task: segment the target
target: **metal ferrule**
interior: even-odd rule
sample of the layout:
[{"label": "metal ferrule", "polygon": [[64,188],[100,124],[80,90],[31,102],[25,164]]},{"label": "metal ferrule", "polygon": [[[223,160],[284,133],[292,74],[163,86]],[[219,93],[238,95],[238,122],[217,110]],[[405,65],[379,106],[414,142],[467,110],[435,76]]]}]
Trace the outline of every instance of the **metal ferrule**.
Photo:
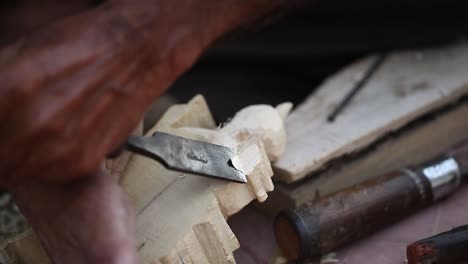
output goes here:
[{"label": "metal ferrule", "polygon": [[430,165],[422,169],[422,174],[427,178],[430,183],[432,191],[433,196],[433,200],[436,201],[448,195],[454,191],[460,185],[461,181],[461,176],[458,164],[453,158],[449,158]]}]

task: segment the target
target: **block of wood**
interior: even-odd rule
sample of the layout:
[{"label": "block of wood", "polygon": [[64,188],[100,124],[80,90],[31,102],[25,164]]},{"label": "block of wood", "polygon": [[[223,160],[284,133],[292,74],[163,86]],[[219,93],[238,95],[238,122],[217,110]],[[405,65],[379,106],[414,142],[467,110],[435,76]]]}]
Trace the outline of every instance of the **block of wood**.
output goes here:
[{"label": "block of wood", "polygon": [[468,42],[460,42],[445,46],[429,48],[422,50],[408,50],[391,52],[361,90],[338,116],[334,122],[328,122],[327,117],[346,94],[362,76],[374,60],[374,56],[369,56],[343,69],[328,79],[287,118],[286,125],[288,138],[286,152],[274,165],[275,179],[289,183],[313,176],[336,161],[364,150],[380,139],[400,129],[419,118],[457,101],[468,93]]},{"label": "block of wood", "polygon": [[336,162],[317,174],[312,178],[300,181],[292,184],[276,183],[274,192],[270,194],[268,202],[259,206],[268,211],[274,213],[284,207],[294,207],[306,202],[356,184],[389,171],[405,166],[422,162],[441,153],[446,149],[455,144],[468,138],[468,123],[465,118],[468,114],[468,100],[464,99],[456,104],[449,106],[442,111],[426,117],[415,122],[379,141],[364,151],[347,157]]},{"label": "block of wood", "polygon": [[468,76],[460,72],[468,69],[468,45],[463,43],[431,50],[396,52],[364,89],[359,93],[334,123],[327,123],[326,118],[335,101],[323,97],[325,93],[331,96],[333,90],[343,89],[345,80],[349,80],[351,72],[361,69],[363,63],[368,63],[368,59],[352,65],[330,78],[317,94],[312,96],[287,118],[288,145],[285,153],[274,166],[275,177],[292,179],[304,173],[309,175],[295,182],[289,183],[277,182],[268,202],[258,205],[262,210],[273,214],[286,207],[294,207],[306,202],[356,184],[394,169],[421,162],[442,152],[446,149],[462,140],[467,139],[468,123],[466,119],[468,112]]},{"label": "block of wood", "polygon": [[[133,153],[121,176],[120,183],[129,195],[137,211],[137,228],[138,254],[141,263],[236,263],[232,252],[239,247],[239,242],[227,223],[227,218],[240,210],[253,200],[264,202],[267,198],[267,193],[273,190],[271,160],[275,160],[284,152],[286,136],[283,122],[292,106],[289,102],[275,107],[267,105],[256,105],[247,107],[236,114],[231,121],[221,127],[217,127],[203,97],[199,95],[195,97],[187,104],[174,105],[166,112],[155,126],[146,135],[150,135],[155,131],[159,131],[235,148],[238,153],[239,162],[248,179],[248,183],[244,184],[229,182],[167,170],[163,165],[149,158]],[[26,233],[4,243],[1,253],[12,263],[51,263],[32,231],[28,229]]]}]

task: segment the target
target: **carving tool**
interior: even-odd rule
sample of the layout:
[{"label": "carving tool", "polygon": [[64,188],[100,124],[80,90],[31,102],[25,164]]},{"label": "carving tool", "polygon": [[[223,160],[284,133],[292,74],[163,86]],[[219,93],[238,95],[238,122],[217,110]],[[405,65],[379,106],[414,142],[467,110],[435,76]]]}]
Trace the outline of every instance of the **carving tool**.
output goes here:
[{"label": "carving tool", "polygon": [[408,264],[418,264],[431,263],[446,264],[459,263],[463,260],[468,260],[468,225],[458,227],[446,232],[441,233],[431,237],[417,241],[407,247],[407,254]]},{"label": "carving tool", "polygon": [[150,157],[160,162],[169,169],[193,174],[201,176],[211,177],[223,180],[241,183],[247,183],[246,176],[232,165],[231,159],[237,155],[234,149],[227,147],[190,139],[156,131],[152,136],[148,137],[144,136],[130,136],[124,146],[127,150]]},{"label": "carving tool", "polygon": [[365,236],[386,225],[394,222],[449,195],[454,192],[468,173],[468,142],[452,149],[445,154],[429,162],[387,173],[379,177],[313,201],[308,202],[295,209],[285,209],[278,214],[275,220],[275,234],[277,242],[283,253],[290,260],[301,260],[321,255],[336,249],[341,246]]}]

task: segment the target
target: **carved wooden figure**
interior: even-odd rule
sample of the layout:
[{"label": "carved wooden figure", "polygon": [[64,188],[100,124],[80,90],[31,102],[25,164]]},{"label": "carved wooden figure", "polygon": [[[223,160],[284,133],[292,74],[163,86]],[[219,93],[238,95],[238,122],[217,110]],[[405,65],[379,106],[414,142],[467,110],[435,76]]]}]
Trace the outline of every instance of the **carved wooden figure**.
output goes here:
[{"label": "carved wooden figure", "polygon": [[[263,203],[267,198],[267,192],[272,191],[274,187],[271,178],[273,173],[270,161],[278,158],[285,149],[286,136],[283,121],[293,106],[289,103],[284,103],[275,108],[267,105],[253,105],[242,110],[227,124],[218,129],[202,96],[196,96],[187,104],[172,106],[161,119],[147,134],[159,131],[232,147],[239,151],[237,164],[248,176],[248,184],[240,184],[171,171],[152,159],[136,154],[132,155],[119,181],[132,200],[137,212],[137,229],[138,253],[142,263],[235,263],[232,252],[239,247],[239,242],[226,222],[227,218],[240,210],[255,199]],[[4,245],[3,254],[13,263],[50,263],[30,230]]]}]

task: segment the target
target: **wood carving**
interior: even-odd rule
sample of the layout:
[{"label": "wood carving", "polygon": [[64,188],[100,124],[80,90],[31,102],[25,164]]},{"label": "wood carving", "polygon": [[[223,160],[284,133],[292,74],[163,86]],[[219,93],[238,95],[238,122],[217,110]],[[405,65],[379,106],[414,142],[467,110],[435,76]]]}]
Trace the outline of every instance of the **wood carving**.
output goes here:
[{"label": "wood carving", "polygon": [[[222,127],[217,127],[202,96],[196,96],[187,104],[172,106],[161,119],[147,134],[151,134],[155,131],[160,131],[232,147],[238,150],[237,168],[243,170],[248,176],[248,184],[231,183],[209,178],[185,174],[168,170],[155,160],[133,153],[119,181],[132,200],[137,211],[137,226],[138,252],[142,263],[235,263],[232,252],[239,247],[239,243],[225,220],[240,210],[253,200],[265,201],[270,191],[274,188],[271,178],[273,173],[269,158],[278,158],[284,150],[286,136],[283,121],[292,107],[290,103],[282,104],[275,108],[267,105],[257,105],[248,107],[239,112],[230,122]],[[13,263],[49,263],[31,232],[27,233],[4,245],[3,253]],[[42,258],[43,262],[29,262],[37,255],[37,261]]]},{"label": "wood carving", "polygon": [[274,164],[275,178],[281,181],[289,183],[302,179],[321,170],[333,161],[363,149],[392,131],[396,131],[416,119],[439,108],[456,101],[468,93],[468,43],[462,42],[445,47],[413,51],[403,51],[392,53],[348,106],[333,123],[328,122],[326,117],[364,72],[372,61],[372,58],[366,58],[344,69],[327,80],[323,85],[292,113],[286,122],[288,136],[287,149],[279,161]]}]

